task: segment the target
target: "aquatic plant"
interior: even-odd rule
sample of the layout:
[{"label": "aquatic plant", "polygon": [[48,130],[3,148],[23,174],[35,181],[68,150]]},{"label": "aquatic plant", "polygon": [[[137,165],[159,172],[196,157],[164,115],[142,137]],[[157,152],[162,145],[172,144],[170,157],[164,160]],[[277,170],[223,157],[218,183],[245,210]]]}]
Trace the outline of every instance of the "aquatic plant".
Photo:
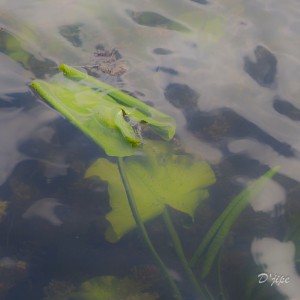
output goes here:
[{"label": "aquatic plant", "polygon": [[107,155],[121,157],[132,155],[136,152],[137,148],[143,141],[135,129],[135,125],[142,123],[147,123],[154,132],[166,140],[170,140],[175,135],[175,123],[172,118],[129,95],[122,92],[105,83],[98,80],[69,66],[62,64],[59,68],[64,74],[59,73],[48,82],[41,80],[35,80],[31,83],[31,87],[35,90],[61,113],[85,133],[102,148],[103,148]]},{"label": "aquatic plant", "polygon": [[[54,62],[50,61],[51,60],[46,59],[42,61],[31,53],[25,45],[28,41],[19,37],[22,36],[26,36],[27,38],[32,37],[33,39],[33,35],[27,27],[22,25],[22,34],[15,35],[8,31],[4,30],[5,29],[0,30],[0,44],[1,52],[7,54],[10,58],[23,66],[26,70],[30,70],[37,76],[42,76],[45,74],[42,72],[51,70],[51,67],[54,67]],[[17,23],[16,19],[13,23]]]},{"label": "aquatic plant", "polygon": [[135,199],[129,195],[131,195],[129,183],[127,182],[122,157],[132,155],[143,142],[141,138],[134,128],[135,123],[147,123],[154,132],[166,140],[170,140],[175,134],[175,121],[170,117],[145,104],[137,99],[118,90],[103,82],[99,81],[92,77],[73,68],[63,64],[59,68],[63,73],[58,74],[52,78],[50,82],[39,80],[35,80],[31,83],[31,87],[66,117],[77,126],[99,145],[103,148],[108,155],[118,157],[118,166],[123,184],[126,192],[128,202],[134,219],[138,226],[149,249],[164,273],[176,299],[181,299],[180,292],[174,281],[169,274],[167,268],[152,244],[145,229],[143,221],[136,207]]},{"label": "aquatic plant", "polygon": [[[132,156],[123,161],[125,171],[126,169],[126,176],[138,209],[141,218],[143,222],[150,220],[163,213],[167,205],[177,210],[187,214],[193,218],[194,211],[202,200],[208,197],[207,187],[215,182],[214,174],[208,164],[203,161],[195,161],[191,156],[176,154],[172,145],[157,141],[147,141],[143,148],[145,156]],[[106,232],[106,239],[112,242],[117,241],[130,230],[136,226],[126,196],[125,190],[117,165],[105,159],[100,158],[89,167],[86,172],[86,177],[96,176],[110,184],[108,188],[110,199],[110,205],[112,209],[106,216],[111,225]]]},{"label": "aquatic plant", "polygon": [[[98,159],[86,171],[86,177],[96,176],[103,180],[108,182],[111,210],[106,217],[110,225],[106,232],[106,239],[111,242],[116,242],[133,228],[138,227],[147,246],[167,279],[174,299],[182,299],[181,294],[166,266],[153,245],[145,227],[145,222],[161,215],[172,242],[178,258],[194,289],[200,299],[214,299],[207,288],[199,283],[192,270],[199,258],[206,254],[202,273],[202,279],[207,276],[232,225],[252,197],[261,190],[267,180],[276,174],[277,168],[272,169],[234,198],[210,229],[198,247],[190,263],[186,257],[181,242],[168,211],[169,206],[192,217],[196,208],[202,200],[208,197],[207,188],[215,182],[215,177],[212,170],[206,162],[196,160],[182,151],[177,151],[173,144],[160,141],[155,141],[143,138],[136,125],[145,124],[166,141],[171,140],[175,133],[175,123],[172,118],[158,111],[135,98],[67,65],[60,65],[59,70],[63,72],[56,75],[48,82],[40,80],[34,80],[31,84],[32,88],[105,150],[106,154],[118,157],[115,163],[103,158]],[[111,277],[105,277],[95,281],[86,283],[83,288],[97,285],[103,293],[102,283],[114,285],[115,279]],[[82,299],[98,299],[94,293],[97,289],[92,289],[91,296],[85,295]],[[101,296],[103,300],[107,296]]]},{"label": "aquatic plant", "polygon": [[206,277],[211,269],[212,265],[215,260],[218,253],[221,247],[233,224],[244,208],[248,205],[249,201],[259,193],[269,179],[273,177],[278,171],[278,167],[274,167],[258,179],[252,183],[233,199],[222,213],[217,219],[211,227],[205,237],[200,244],[190,261],[190,266],[193,267],[201,256],[205,253],[204,264],[202,270],[202,278]]},{"label": "aquatic plant", "polygon": [[78,291],[71,294],[71,296],[65,299],[80,300],[117,300],[121,299],[126,300],[155,300],[159,298],[158,294],[152,292],[146,291],[144,287],[137,282],[132,279],[127,277],[119,279],[113,276],[103,276],[99,277],[96,277],[82,283]]},{"label": "aquatic plant", "polygon": [[0,36],[0,38],[1,50],[6,52],[10,57],[12,59],[22,64],[26,67],[29,65],[30,54],[25,51],[22,47],[22,45],[20,41],[15,37],[11,35],[4,31],[1,31]]}]

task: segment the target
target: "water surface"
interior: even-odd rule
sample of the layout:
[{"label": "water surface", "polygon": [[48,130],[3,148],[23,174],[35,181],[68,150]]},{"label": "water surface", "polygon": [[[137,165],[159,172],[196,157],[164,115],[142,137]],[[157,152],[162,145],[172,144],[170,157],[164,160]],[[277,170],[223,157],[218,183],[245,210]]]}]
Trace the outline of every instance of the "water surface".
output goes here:
[{"label": "water surface", "polygon": [[[0,0],[0,139],[0,200],[7,202],[7,210],[0,223],[0,259],[12,259],[10,275],[0,275],[0,291],[5,299],[46,299],[45,289],[52,280],[68,282],[75,286],[86,279],[103,275],[127,276],[135,265],[154,265],[153,261],[136,231],[116,244],[106,242],[103,235],[106,224],[104,216],[109,209],[106,184],[97,182],[87,183],[83,178],[85,169],[104,152],[31,92],[28,84],[35,78],[46,79],[54,74],[58,65],[62,63],[80,67],[102,64],[93,74],[116,87],[126,91],[175,118],[177,126],[177,138],[186,152],[210,162],[217,176],[217,183],[210,191],[210,198],[197,212],[194,225],[178,216],[178,229],[184,241],[187,253],[191,254],[201,237],[234,196],[249,182],[276,165],[281,169],[238,221],[231,231],[224,247],[223,273],[226,293],[223,299],[254,299],[246,295],[247,286],[258,289],[255,299],[296,299],[299,294],[299,244],[296,237],[299,213],[300,125],[299,83],[300,65],[300,3],[296,0],[277,1],[215,0],[202,1],[176,0],[142,0],[36,1]],[[162,245],[164,235],[157,219],[151,226],[153,237],[168,265],[180,277],[179,283],[187,299],[197,299],[186,283],[175,256],[168,254],[171,249]],[[292,280],[281,285],[259,284],[257,276],[263,272],[288,276]],[[116,58],[112,65],[101,55],[115,50]],[[214,296],[218,296],[219,287],[212,281],[207,282]],[[18,261],[26,263],[21,269]],[[146,267],[143,272],[149,275]]]}]

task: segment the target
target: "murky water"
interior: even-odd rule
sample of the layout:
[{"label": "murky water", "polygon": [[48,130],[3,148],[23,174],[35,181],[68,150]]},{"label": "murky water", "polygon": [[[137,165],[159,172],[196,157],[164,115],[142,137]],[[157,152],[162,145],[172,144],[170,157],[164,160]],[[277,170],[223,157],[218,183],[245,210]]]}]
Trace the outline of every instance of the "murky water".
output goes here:
[{"label": "murky water", "polygon": [[[47,79],[58,71],[56,67],[62,63],[79,67],[88,66],[91,74],[133,95],[176,119],[177,131],[176,136],[184,151],[209,163],[216,174],[216,184],[210,188],[210,196],[196,212],[194,223],[172,210],[172,215],[189,257],[217,217],[231,200],[252,180],[259,178],[268,169],[279,165],[279,171],[233,225],[221,251],[220,270],[215,269],[205,281],[213,299],[298,299],[300,294],[298,221],[300,214],[298,201],[300,193],[300,112],[298,79],[300,75],[300,1],[256,0],[251,1],[241,0],[144,0],[112,1],[94,0],[36,1],[0,0],[0,140],[0,298],[8,300],[23,299],[72,299],[60,290],[75,291],[82,282],[94,277],[111,275],[122,278],[142,273],[151,284],[151,291],[161,295],[161,299],[172,299],[153,260],[136,230],[114,245],[106,241],[103,234],[107,225],[105,215],[109,210],[107,186],[104,182],[84,180],[84,171],[99,157],[105,157],[104,152],[66,120],[32,93],[28,85],[34,78]],[[170,245],[165,243],[166,236],[159,218],[148,224],[151,237],[183,294],[184,299],[197,299]],[[262,272],[270,281],[259,282]],[[200,279],[200,267],[196,270],[196,277]],[[223,278],[222,284],[218,278],[220,272]],[[101,299],[96,297],[75,299]]]}]

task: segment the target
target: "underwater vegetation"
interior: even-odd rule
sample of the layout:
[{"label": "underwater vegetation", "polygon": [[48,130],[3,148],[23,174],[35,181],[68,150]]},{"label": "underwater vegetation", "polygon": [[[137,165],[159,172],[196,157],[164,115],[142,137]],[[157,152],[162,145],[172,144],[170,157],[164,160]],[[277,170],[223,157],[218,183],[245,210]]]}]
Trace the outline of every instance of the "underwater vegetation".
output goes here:
[{"label": "underwater vegetation", "polygon": [[[135,198],[138,211],[143,222],[150,220],[159,215],[163,214],[164,210],[169,206],[188,215],[193,218],[195,210],[201,202],[209,196],[206,187],[214,183],[215,179],[214,174],[208,164],[203,161],[198,161],[194,162],[192,158],[188,156],[176,153],[171,145],[156,141],[147,141],[143,148],[146,156],[130,157],[124,161],[124,166],[126,170],[126,175]],[[109,184],[108,189],[110,197],[110,204],[112,211],[107,214],[106,218],[111,224],[106,233],[107,240],[114,242],[118,241],[123,235],[136,226],[127,201],[125,191],[117,165],[105,159],[101,158],[91,165],[86,172],[86,178],[96,176]]]},{"label": "underwater vegetation", "polygon": [[[160,215],[170,238],[179,263],[184,271],[195,295],[200,299],[215,299],[215,292],[211,293],[205,281],[213,268],[220,260],[221,248],[234,223],[251,199],[260,192],[268,180],[277,173],[278,167],[271,169],[254,181],[232,200],[212,225],[189,260],[185,252],[182,243],[169,212],[169,206],[193,219],[196,208],[209,196],[208,188],[216,182],[215,174],[209,165],[203,160],[197,160],[171,141],[175,134],[175,122],[171,117],[149,106],[135,98],[70,66],[64,64],[59,67],[60,72],[48,81],[35,80],[30,84],[34,90],[87,135],[104,150],[111,159],[101,158],[95,161],[86,171],[85,178],[96,177],[108,183],[108,189],[111,211],[107,213],[106,218],[110,224],[105,234],[107,241],[116,242],[137,226],[146,246],[164,275],[173,299],[184,299],[181,290],[150,238],[145,223]],[[145,292],[139,287],[135,287],[136,283],[128,278],[118,279],[111,276],[103,276],[90,279],[82,284],[78,291],[72,293],[71,299],[157,299],[158,295]],[[224,290],[220,284],[218,295],[225,295]],[[205,263],[199,267],[200,261]],[[118,294],[122,290],[122,296]]]},{"label": "underwater vegetation", "polygon": [[157,294],[144,291],[144,287],[139,284],[133,280],[129,278],[125,278],[119,279],[115,277],[111,276],[103,276],[101,277],[93,278],[85,282],[80,286],[79,291],[71,296],[71,299],[77,300],[84,299],[94,300],[99,299],[107,300],[112,299],[137,300],[143,300],[141,299],[151,300],[159,299]]},{"label": "underwater vegetation", "polygon": [[30,70],[38,77],[44,77],[46,71],[47,72],[52,73],[51,70],[54,66],[54,64],[50,59],[46,59],[42,62],[33,55],[25,50],[22,46],[22,43],[13,35],[9,33],[4,30],[0,30],[0,51],[8,54],[10,58],[21,64],[26,70]]},{"label": "underwater vegetation", "polygon": [[147,291],[147,287],[131,278],[127,277],[119,279],[113,276],[100,276],[88,280],[82,283],[78,289],[76,290],[74,286],[65,282],[52,282],[45,290],[46,295],[42,300],[99,300],[97,299],[106,300],[155,300],[159,298],[158,294]]},{"label": "underwater vegetation", "polygon": [[[270,5],[270,1],[242,1],[238,0],[134,1],[44,1],[37,4],[2,0],[0,39],[2,92],[1,97],[1,200],[6,201],[0,225],[0,259],[3,263],[0,298],[4,300],[29,299],[33,300],[52,299],[103,297],[104,291],[121,286],[125,278],[135,281],[142,278],[149,284],[132,295],[122,288],[125,298],[152,297],[162,299],[259,300],[288,298],[283,292],[268,283],[258,284],[257,275],[269,267],[254,255],[251,247],[255,240],[270,237],[294,246],[295,255],[288,258],[297,271],[293,275],[300,274],[299,253],[299,189],[292,193],[288,188],[299,187],[299,158],[297,133],[299,114],[297,103],[299,89],[295,79],[298,73],[299,11],[295,0]],[[103,82],[91,83],[89,77],[76,80],[75,70],[72,76],[58,72],[57,62],[65,62],[78,68],[138,98],[149,105],[176,118],[176,133],[170,140],[160,136],[145,118],[153,118],[154,114],[136,108],[140,103],[129,104],[125,94],[113,95],[112,87],[103,88]],[[49,84],[48,93],[56,109],[49,108],[28,89],[28,83],[35,78],[43,79]],[[130,278],[130,270],[142,265],[151,267],[136,271],[138,277]],[[55,109],[64,116],[61,105],[74,116],[74,120],[59,116]],[[18,261],[28,262],[23,279]],[[111,143],[113,136],[117,136],[115,149],[110,149]],[[274,242],[270,256],[281,248]],[[276,165],[280,165],[280,173],[276,174]],[[279,188],[274,192],[271,183]],[[130,116],[132,109],[137,119]],[[87,290],[81,285],[88,282]],[[53,100],[57,90],[56,105]]]},{"label": "underwater vegetation", "polygon": [[99,299],[108,300],[133,300],[131,299],[140,300],[144,299],[151,300],[160,299],[160,294],[152,289],[157,280],[161,280],[162,279],[157,268],[153,265],[141,265],[133,268],[126,277],[118,277],[109,275],[93,277],[76,285],[68,281],[51,280],[48,285],[44,289],[44,296],[42,300],[75,300],[86,299],[95,300]]}]

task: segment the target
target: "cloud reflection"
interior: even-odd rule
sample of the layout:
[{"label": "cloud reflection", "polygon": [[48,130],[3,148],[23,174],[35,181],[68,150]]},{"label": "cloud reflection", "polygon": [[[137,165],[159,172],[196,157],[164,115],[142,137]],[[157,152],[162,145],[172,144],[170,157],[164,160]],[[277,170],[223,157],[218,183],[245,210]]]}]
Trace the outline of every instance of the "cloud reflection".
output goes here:
[{"label": "cloud reflection", "polygon": [[291,278],[288,283],[274,284],[280,293],[288,297],[287,300],[298,300],[300,293],[300,278],[298,274],[296,269],[294,260],[295,256],[295,245],[291,242],[281,242],[275,239],[271,238],[265,238],[261,239],[256,239],[252,242],[251,251],[254,258],[256,264],[261,265],[267,274],[271,274],[272,276],[269,275],[269,279],[276,275],[283,276]]}]

